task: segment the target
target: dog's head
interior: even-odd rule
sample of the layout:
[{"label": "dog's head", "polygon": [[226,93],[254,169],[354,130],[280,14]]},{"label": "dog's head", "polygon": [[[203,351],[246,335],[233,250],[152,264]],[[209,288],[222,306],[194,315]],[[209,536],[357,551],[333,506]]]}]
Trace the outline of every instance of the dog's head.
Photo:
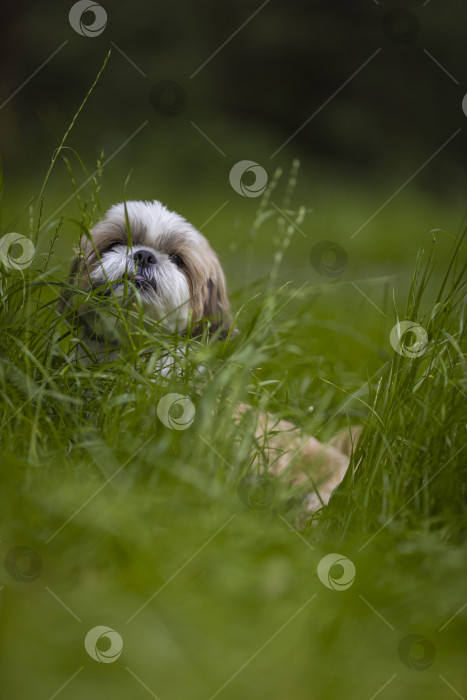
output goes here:
[{"label": "dog's head", "polygon": [[[209,320],[211,333],[219,329],[226,333],[232,322],[223,271],[217,256],[204,236],[182,217],[170,211],[158,201],[148,202],[131,201],[112,206],[101,221],[94,226],[89,237],[82,236],[78,253],[72,265],[70,283],[85,292],[97,290],[99,294],[121,300],[123,306],[132,300],[140,303],[146,316],[160,322],[170,331],[185,332],[188,326],[199,331],[201,321]],[[68,289],[63,296],[65,307],[73,307],[73,292]]]}]

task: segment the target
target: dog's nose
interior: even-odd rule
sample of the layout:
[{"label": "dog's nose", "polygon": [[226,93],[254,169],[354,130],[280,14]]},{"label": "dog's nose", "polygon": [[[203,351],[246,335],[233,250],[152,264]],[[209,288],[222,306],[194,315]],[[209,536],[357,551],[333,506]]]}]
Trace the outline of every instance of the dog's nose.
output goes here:
[{"label": "dog's nose", "polygon": [[149,250],[142,249],[134,253],[133,257],[138,267],[143,268],[150,266],[148,265],[156,264],[157,262],[155,255]]}]

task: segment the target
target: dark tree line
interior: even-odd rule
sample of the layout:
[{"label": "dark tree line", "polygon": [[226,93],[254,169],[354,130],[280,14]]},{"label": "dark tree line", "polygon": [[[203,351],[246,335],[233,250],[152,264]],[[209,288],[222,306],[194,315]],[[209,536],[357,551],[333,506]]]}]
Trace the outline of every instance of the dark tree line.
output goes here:
[{"label": "dark tree line", "polygon": [[[263,130],[278,147],[311,116],[316,114],[292,141],[293,148],[355,168],[397,167],[407,159],[421,163],[459,128],[463,128],[450,152],[441,180],[458,180],[465,160],[467,117],[462,110],[462,99],[467,91],[465,27],[467,23],[467,7],[464,0],[401,2],[362,0],[270,0],[197,74],[193,74],[262,4],[251,0],[223,3],[212,0],[175,0],[170,3],[152,3],[142,0],[116,4],[101,0],[108,16],[105,31],[95,38],[81,36],[69,25],[68,12],[74,2],[46,3],[34,1],[27,4],[9,3],[3,8],[0,29],[0,105],[66,40],[67,44],[0,111],[0,151],[13,170],[31,166],[31,153],[39,157],[44,149],[50,150],[88,89],[112,42],[138,66],[137,72],[116,48],[97,91],[92,97],[93,114],[113,115],[124,132],[151,110],[150,87],[165,82],[175,84],[175,95],[161,96],[169,103],[184,98],[183,110],[202,121],[205,116]],[[83,118],[83,140],[93,142],[93,123]],[[93,22],[90,12],[84,20]]]}]

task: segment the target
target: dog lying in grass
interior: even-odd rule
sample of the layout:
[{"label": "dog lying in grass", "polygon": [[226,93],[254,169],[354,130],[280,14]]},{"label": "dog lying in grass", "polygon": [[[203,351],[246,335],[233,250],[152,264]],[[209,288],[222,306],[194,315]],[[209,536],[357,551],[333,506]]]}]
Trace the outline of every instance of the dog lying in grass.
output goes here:
[{"label": "dog lying in grass", "polygon": [[[79,300],[94,292],[103,300],[112,298],[124,309],[134,306],[136,298],[145,318],[160,322],[170,333],[198,335],[208,326],[209,334],[218,339],[225,339],[234,332],[225,279],[219,259],[204,236],[182,217],[169,210],[158,201],[148,202],[132,201],[112,206],[102,220],[93,227],[89,237],[83,236],[71,268],[70,285],[62,295],[61,310],[76,314],[87,345],[97,361],[112,360],[118,356],[120,319],[96,313],[95,308]],[[348,467],[351,447],[358,435],[338,435],[330,444],[324,444],[312,437],[302,435],[298,428],[288,421],[276,419],[268,413],[257,411],[247,404],[239,404],[234,409],[238,420],[247,413],[255,423],[255,441],[260,445],[258,470],[289,480],[292,485],[310,484],[305,506],[306,513],[314,513],[328,502],[333,489],[340,483]]]}]

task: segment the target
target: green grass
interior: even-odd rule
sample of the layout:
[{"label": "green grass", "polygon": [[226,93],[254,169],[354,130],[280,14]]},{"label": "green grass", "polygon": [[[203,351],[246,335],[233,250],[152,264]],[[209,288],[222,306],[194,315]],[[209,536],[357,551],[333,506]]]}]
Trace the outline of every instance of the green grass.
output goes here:
[{"label": "green grass", "polygon": [[[271,215],[250,235],[251,253],[261,259],[260,236],[266,233],[273,244],[271,269],[259,282],[237,286],[233,301],[240,333],[226,342],[189,341],[146,329],[135,312],[119,361],[82,367],[72,360],[77,333],[58,315],[55,302],[65,275],[53,248],[23,271],[1,268],[0,392],[3,558],[17,546],[31,547],[42,560],[41,574],[27,582],[28,560],[20,557],[2,573],[2,698],[50,697],[72,678],[57,697],[125,698],[157,696],[161,698],[372,698],[381,689],[380,697],[451,698],[465,689],[465,639],[460,633],[467,614],[465,603],[465,437],[464,292],[461,239],[454,243],[448,269],[436,267],[437,243],[420,252],[407,304],[399,319],[410,319],[426,328],[429,343],[414,360],[393,351],[388,336],[397,319],[389,298],[386,315],[344,322],[337,312],[338,299],[345,317],[356,302],[339,283],[281,284],[281,271],[294,227]],[[279,480],[271,481],[274,497],[265,509],[254,507],[252,464],[258,449],[251,417],[235,425],[231,413],[239,400],[294,421],[304,431],[325,440],[347,424],[365,423],[362,440],[354,453],[351,470],[325,510],[303,525],[300,494]],[[85,653],[84,636],[96,624],[117,629],[123,640],[123,654],[115,664],[99,664]],[[354,584],[345,591],[328,590],[317,576],[318,561],[332,551],[352,559],[357,570]],[[195,406],[194,422],[185,430],[170,430],[159,419],[156,406],[168,392],[188,396]],[[400,641],[414,632],[431,640],[437,655],[424,671],[410,668],[398,656]],[[164,378],[156,370],[161,357],[169,353],[178,367],[175,377]],[[81,203],[81,226],[87,227],[98,212],[97,199]],[[413,646],[410,653],[416,662],[422,647]],[[429,288],[434,267],[438,291]],[[300,225],[303,212],[288,213]],[[267,198],[261,206],[272,214]]]},{"label": "green grass", "polygon": [[[404,193],[400,211],[391,210],[351,244],[349,238],[387,197],[387,192],[363,189],[345,179],[297,177],[295,162],[290,177],[275,178],[261,201],[236,199],[205,230],[227,269],[239,333],[224,343],[174,338],[142,323],[137,307],[128,317],[120,358],[113,363],[80,365],[73,360],[80,334],[56,309],[73,243],[96,221],[106,204],[124,198],[154,198],[154,184],[142,170],[130,182],[102,185],[101,161],[86,190],[79,190],[76,161],[87,179],[90,173],[71,150],[63,161],[72,183],[71,196],[53,166],[63,151],[57,151],[39,195],[24,210],[18,205],[28,187],[24,181],[2,206],[2,232],[23,231],[37,246],[33,263],[22,270],[0,267],[0,383],[2,552],[0,661],[2,698],[92,698],[295,699],[452,698],[465,692],[466,538],[464,307],[465,243],[452,232],[456,215],[418,193]],[[284,478],[259,482],[254,465],[262,443],[254,437],[255,415],[260,409],[291,420],[305,433],[327,440],[347,425],[365,424],[347,476],[326,507],[308,521],[303,515],[304,489],[293,490]],[[220,183],[204,181],[209,163],[194,196],[190,179],[183,213],[198,226],[227,199]],[[100,624],[115,629],[123,640],[123,655],[114,663],[97,663],[84,651],[86,632]],[[309,263],[310,251],[318,241],[331,239],[349,254],[348,268],[335,278],[320,274]],[[316,567],[329,553],[339,553],[355,564],[356,580],[344,591],[324,586]],[[389,336],[398,319],[422,325],[429,339],[416,358],[393,350]],[[174,430],[161,421],[160,399],[173,392],[190,398],[195,418],[185,430]],[[157,195],[176,208],[164,183],[176,180],[168,157]],[[167,378],[157,370],[161,360],[172,356],[176,372]],[[237,402],[251,403],[253,414],[233,421]],[[429,639],[427,647],[404,644],[411,633]],[[329,573],[337,582],[345,569],[337,562]],[[411,287],[407,275],[409,258],[416,265]]]}]

